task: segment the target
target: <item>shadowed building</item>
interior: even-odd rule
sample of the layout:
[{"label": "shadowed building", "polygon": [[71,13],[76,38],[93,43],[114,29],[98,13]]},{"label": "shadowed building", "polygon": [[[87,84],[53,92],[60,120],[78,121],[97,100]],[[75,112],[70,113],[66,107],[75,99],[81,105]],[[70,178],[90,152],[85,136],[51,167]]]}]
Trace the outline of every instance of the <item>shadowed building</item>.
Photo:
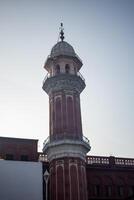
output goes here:
[{"label": "shadowed building", "polygon": [[38,145],[38,140],[32,139],[13,138],[5,137],[0,137],[0,158],[6,160],[29,161],[37,161],[38,157],[37,148],[38,148],[37,143]]}]

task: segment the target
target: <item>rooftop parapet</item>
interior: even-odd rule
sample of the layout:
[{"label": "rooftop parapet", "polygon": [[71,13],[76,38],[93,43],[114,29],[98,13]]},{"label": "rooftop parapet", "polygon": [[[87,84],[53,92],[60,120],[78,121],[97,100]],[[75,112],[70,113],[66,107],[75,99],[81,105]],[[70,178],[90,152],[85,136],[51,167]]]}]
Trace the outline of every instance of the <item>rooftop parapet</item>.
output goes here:
[{"label": "rooftop parapet", "polygon": [[91,165],[94,166],[109,166],[114,167],[112,166],[119,167],[133,167],[134,169],[134,159],[130,158],[123,158],[111,156],[110,157],[96,156],[87,156],[86,159],[87,164],[91,166]]}]

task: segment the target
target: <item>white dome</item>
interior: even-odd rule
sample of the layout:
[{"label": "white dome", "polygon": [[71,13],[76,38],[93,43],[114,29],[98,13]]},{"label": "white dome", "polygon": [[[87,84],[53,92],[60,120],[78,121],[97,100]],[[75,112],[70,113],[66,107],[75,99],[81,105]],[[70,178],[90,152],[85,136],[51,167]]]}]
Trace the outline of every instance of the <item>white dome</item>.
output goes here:
[{"label": "white dome", "polygon": [[50,56],[53,57],[60,56],[61,55],[65,55],[75,57],[76,55],[74,50],[72,46],[66,42],[65,41],[61,41],[59,42],[55,45],[54,46],[51,51],[51,52]]}]

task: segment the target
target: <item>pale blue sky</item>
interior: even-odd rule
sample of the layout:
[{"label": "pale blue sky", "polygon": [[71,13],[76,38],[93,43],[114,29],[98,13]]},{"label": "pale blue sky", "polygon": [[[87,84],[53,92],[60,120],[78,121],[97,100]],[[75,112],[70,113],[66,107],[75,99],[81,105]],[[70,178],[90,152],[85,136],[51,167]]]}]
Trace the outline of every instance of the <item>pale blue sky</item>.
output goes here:
[{"label": "pale blue sky", "polygon": [[81,100],[83,127],[83,133],[90,139],[92,148],[90,155],[111,155],[125,157],[134,157],[134,83],[134,0],[74,0],[70,1],[34,0],[25,0],[21,1],[15,0],[1,0],[0,3],[0,95],[0,135],[10,137],[36,138],[39,139],[39,149],[41,149],[43,141],[48,135],[48,117],[48,97],[42,89],[42,82],[46,74],[43,65],[53,45],[57,42],[60,22],[64,23],[66,41],[70,43],[74,48],[76,52],[83,61],[83,67],[80,71],[86,80],[87,87],[81,95]]}]

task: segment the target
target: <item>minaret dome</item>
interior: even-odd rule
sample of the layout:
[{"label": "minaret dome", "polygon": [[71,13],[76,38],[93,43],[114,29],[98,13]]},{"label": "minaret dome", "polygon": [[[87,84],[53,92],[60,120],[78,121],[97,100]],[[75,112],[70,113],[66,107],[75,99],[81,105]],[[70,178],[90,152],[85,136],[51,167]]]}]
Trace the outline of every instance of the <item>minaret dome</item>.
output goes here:
[{"label": "minaret dome", "polygon": [[72,46],[68,43],[64,41],[61,41],[56,44],[54,46],[51,51],[51,52],[50,56],[54,58],[54,57],[64,55],[69,56],[76,57],[76,54]]}]

